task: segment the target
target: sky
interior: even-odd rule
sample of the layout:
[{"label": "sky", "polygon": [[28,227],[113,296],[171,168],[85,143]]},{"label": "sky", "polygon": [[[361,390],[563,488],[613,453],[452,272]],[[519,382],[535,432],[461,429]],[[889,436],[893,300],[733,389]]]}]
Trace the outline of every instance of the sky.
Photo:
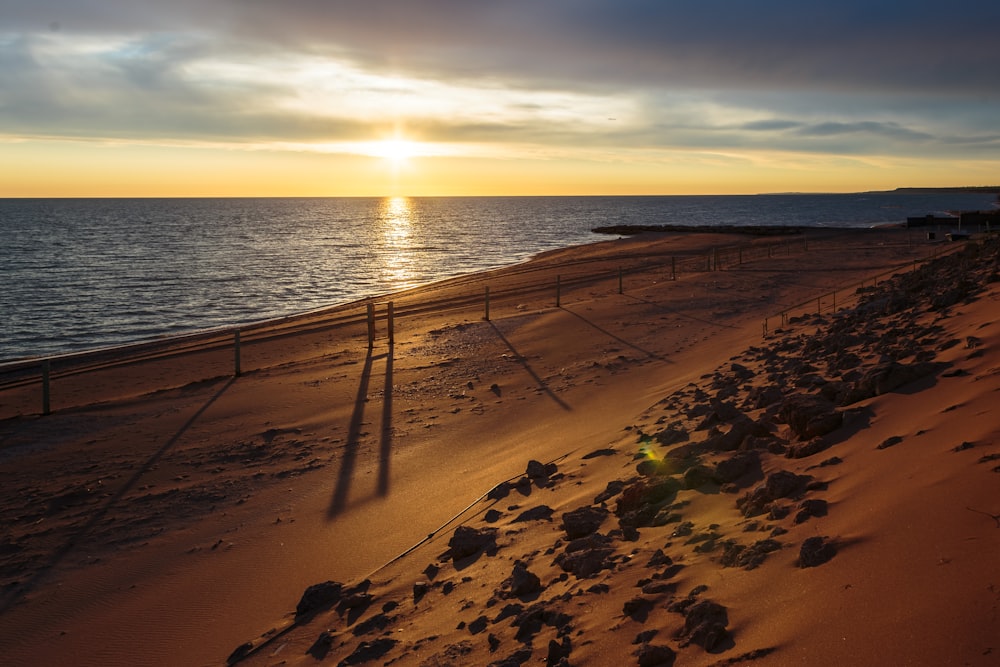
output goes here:
[{"label": "sky", "polygon": [[119,196],[292,196],[684,194],[865,191],[895,188],[1000,184],[1000,3],[993,0],[912,1],[850,0],[647,0],[0,0],[0,197]]}]

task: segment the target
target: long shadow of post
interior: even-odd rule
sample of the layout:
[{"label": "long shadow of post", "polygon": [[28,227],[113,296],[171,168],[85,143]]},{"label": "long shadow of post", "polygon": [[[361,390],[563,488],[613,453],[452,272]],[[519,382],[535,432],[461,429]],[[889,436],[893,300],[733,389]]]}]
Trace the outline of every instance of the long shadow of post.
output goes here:
[{"label": "long shadow of post", "polygon": [[664,357],[639,346],[607,330],[580,314],[569,309],[563,308],[565,312],[576,317],[599,332],[620,343],[632,348],[648,357],[663,361],[667,361]]},{"label": "long shadow of post", "polygon": [[332,518],[341,512],[345,508],[356,461],[369,385],[373,358],[371,349],[369,348],[362,372],[354,407],[348,428],[347,438],[334,492],[327,513],[328,518]]},{"label": "long shadow of post", "polygon": [[377,481],[377,492],[379,496],[386,496],[389,490],[390,472],[390,461],[392,445],[393,375],[393,349],[391,345],[387,353],[375,357],[369,349],[362,372],[352,415],[349,423],[346,443],[332,498],[327,511],[327,518],[331,519],[345,510],[348,504],[348,498],[357,461],[364,420],[365,406],[371,381],[372,369],[374,361],[384,359],[386,364],[379,453],[379,469]]},{"label": "long shadow of post", "polygon": [[180,439],[205,412],[213,404],[224,394],[237,378],[232,376],[224,385],[181,426],[179,430],[136,471],[90,518],[79,530],[72,534],[65,544],[53,554],[51,559],[46,563],[24,584],[8,592],[0,601],[0,614],[6,611],[22,596],[34,588],[50,570],[57,566],[87,535],[134,486]]},{"label": "long shadow of post", "polygon": [[378,488],[378,494],[383,497],[388,494],[389,484],[390,460],[392,445],[392,420],[393,398],[393,371],[394,349],[391,343],[386,356],[386,365],[384,387],[384,400],[383,404],[379,461]]},{"label": "long shadow of post", "polygon": [[514,356],[515,359],[519,361],[525,370],[533,379],[542,390],[561,408],[566,411],[572,411],[572,408],[552,392],[547,383],[538,375],[527,361],[517,350],[499,329],[493,321],[488,322],[493,328],[497,335],[510,350]]}]

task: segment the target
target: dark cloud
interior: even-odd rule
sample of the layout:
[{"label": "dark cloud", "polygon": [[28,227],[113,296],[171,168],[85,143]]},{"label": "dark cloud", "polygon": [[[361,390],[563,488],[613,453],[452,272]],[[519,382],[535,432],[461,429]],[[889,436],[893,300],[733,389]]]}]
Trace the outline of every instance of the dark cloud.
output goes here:
[{"label": "dark cloud", "polygon": [[[568,142],[578,145],[745,147],[763,146],[793,150],[865,151],[995,146],[1000,106],[1000,3],[981,0],[882,2],[859,0],[824,3],[778,0],[735,3],[730,0],[506,0],[498,3],[463,0],[211,0],[35,0],[28,2],[0,0],[0,134],[187,139],[317,141],[354,137],[366,131],[365,119],[338,118],[330,109],[277,110],[290,92],[271,76],[255,80],[204,79],[191,75],[197,64],[209,60],[239,65],[272,56],[276,65],[302,55],[343,59],[370,71],[525,91],[526,100],[516,108],[527,117],[546,110],[526,94],[536,90],[578,91],[643,100],[642,121],[629,127],[595,129],[541,118],[534,121],[468,118],[412,120],[427,138],[458,141]],[[108,50],[76,60],[54,61],[46,56],[47,39],[107,41]],[[727,119],[712,121],[700,117],[697,110],[673,111],[673,99],[686,94],[728,110]]]},{"label": "dark cloud", "polygon": [[818,87],[969,90],[1000,85],[1000,40],[996,40],[996,26],[1000,24],[1000,3],[977,0],[958,0],[947,5],[923,1],[811,3],[783,0],[734,3],[728,0],[616,0],[507,0],[503,2],[469,2],[465,0],[406,0],[357,2],[353,0],[236,0],[151,2],[147,0],[38,0],[16,4],[3,16],[10,29],[43,30],[56,21],[62,30],[98,34],[194,30],[275,47],[347,54],[363,63],[431,76],[469,77],[486,76],[551,85],[664,85]]}]

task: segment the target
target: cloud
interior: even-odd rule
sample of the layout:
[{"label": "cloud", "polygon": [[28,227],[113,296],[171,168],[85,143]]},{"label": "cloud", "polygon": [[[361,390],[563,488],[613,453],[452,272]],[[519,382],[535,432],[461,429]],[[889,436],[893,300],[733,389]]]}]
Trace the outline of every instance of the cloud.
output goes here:
[{"label": "cloud", "polygon": [[35,0],[31,3],[4,1],[0,31],[0,135],[254,144],[362,141],[399,123],[428,141],[640,148],[738,148],[851,153],[960,151],[995,145],[1000,108],[1000,42],[994,35],[1000,20],[1000,3],[956,0],[944,12],[936,2],[877,3],[855,0],[824,4],[771,0],[753,2],[601,0],[470,2],[463,0],[283,0],[170,0]]}]

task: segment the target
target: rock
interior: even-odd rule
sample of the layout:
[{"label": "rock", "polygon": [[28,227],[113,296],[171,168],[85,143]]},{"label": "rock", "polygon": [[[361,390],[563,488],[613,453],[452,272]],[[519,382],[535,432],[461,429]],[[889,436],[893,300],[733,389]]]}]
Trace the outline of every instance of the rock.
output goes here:
[{"label": "rock", "polygon": [[724,553],[719,561],[725,567],[740,567],[750,571],[763,563],[767,555],[782,548],[780,543],[772,539],[764,539],[747,546],[733,542],[729,542],[724,545]]},{"label": "rock", "polygon": [[594,503],[597,504],[603,503],[621,492],[625,486],[625,482],[620,480],[613,480],[608,483],[604,491],[594,498]]},{"label": "rock", "polygon": [[560,633],[565,635],[572,617],[567,614],[547,608],[544,603],[537,603],[520,613],[512,624],[519,629],[514,638],[519,641],[530,644],[532,638],[539,633],[544,625],[557,629]]},{"label": "rock", "polygon": [[625,602],[623,606],[623,614],[633,619],[640,618],[644,618],[647,613],[655,606],[651,600],[641,597],[635,597]]},{"label": "rock", "polygon": [[518,515],[512,522],[537,521],[551,521],[554,510],[546,505],[540,505],[525,511]]},{"label": "rock", "polygon": [[330,581],[322,582],[308,587],[301,597],[296,607],[296,616],[304,615],[324,607],[329,607],[336,603],[340,600],[343,589],[343,584],[338,582]]},{"label": "rock", "polygon": [[825,563],[832,559],[837,553],[836,545],[826,537],[816,536],[806,539],[801,546],[798,564],[801,568],[815,567]]},{"label": "rock", "polygon": [[767,386],[755,387],[748,392],[748,398],[750,409],[762,409],[780,402],[784,397],[784,393],[781,388],[775,385],[765,385]]},{"label": "rock", "polygon": [[630,511],[634,511],[646,505],[661,503],[672,499],[681,488],[681,483],[672,477],[668,477],[661,480],[653,481],[640,480],[629,485],[624,488],[616,505],[615,511],[616,515],[621,516]]},{"label": "rock", "polygon": [[734,482],[750,472],[760,468],[760,458],[758,453],[753,450],[739,452],[729,458],[718,462],[714,474],[717,481],[724,484]]},{"label": "rock", "polygon": [[780,470],[773,473],[767,477],[764,487],[769,498],[773,500],[794,496],[801,492],[811,478],[806,475],[797,475],[789,471]]},{"label": "rock", "polygon": [[547,482],[550,477],[557,472],[558,468],[555,464],[544,464],[535,460],[530,460],[527,465],[526,476],[530,479],[536,482]]},{"label": "rock", "polygon": [[430,586],[428,582],[424,581],[418,581],[413,584],[413,598],[414,602],[417,602],[424,597],[429,590]]},{"label": "rock", "polygon": [[546,667],[554,667],[570,657],[572,649],[571,638],[567,635],[563,637],[561,643],[553,639],[549,641],[546,662]]},{"label": "rock", "polygon": [[520,667],[531,659],[532,650],[526,648],[524,649],[519,649],[509,656],[503,659],[489,663],[488,667]]},{"label": "rock", "polygon": [[832,445],[822,437],[816,437],[803,444],[789,446],[785,453],[785,457],[793,459],[804,458],[826,450]]},{"label": "rock", "polygon": [[502,516],[501,512],[495,509],[491,509],[486,512],[484,516],[484,520],[488,523],[494,523],[499,520]]},{"label": "rock", "polygon": [[610,547],[593,547],[571,552],[565,552],[558,555],[555,560],[556,564],[565,571],[573,574],[578,578],[588,578],[600,571],[610,566],[609,558],[614,554],[614,549]]},{"label": "rock", "polygon": [[662,549],[657,549],[651,557],[647,564],[647,568],[658,568],[662,566],[668,566],[673,565],[673,559],[662,551]]},{"label": "rock", "polygon": [[687,470],[684,475],[684,487],[687,489],[695,489],[715,482],[713,471],[706,466],[702,465],[697,465]]},{"label": "rock", "polygon": [[710,652],[719,647],[730,638],[727,628],[728,618],[726,607],[709,600],[702,600],[689,607],[685,615],[685,625],[680,634],[687,642],[696,644]]},{"label": "rock", "polygon": [[604,508],[585,506],[562,515],[562,526],[570,540],[586,536],[597,531],[608,515],[608,511]]},{"label": "rock", "polygon": [[636,653],[639,667],[670,667],[675,664],[676,654],[672,648],[666,645],[643,644]]},{"label": "rock", "polygon": [[820,499],[806,499],[800,505],[800,509],[795,518],[795,524],[801,523],[812,517],[819,517],[826,516],[828,511],[828,505],[827,501]]},{"label": "rock", "polygon": [[347,657],[337,665],[356,665],[371,661],[382,657],[398,644],[397,640],[386,638],[382,638],[370,642],[364,641]]},{"label": "rock", "polygon": [[807,394],[795,394],[785,399],[778,411],[777,418],[782,422],[786,423],[799,440],[807,440],[830,433],[842,425],[843,418],[841,414],[831,402],[819,396]]},{"label": "rock", "polygon": [[688,432],[681,427],[675,425],[667,428],[659,432],[652,437],[661,445],[665,446],[687,441],[690,437]]},{"label": "rock", "polygon": [[858,380],[854,384],[852,388],[842,400],[841,405],[846,405],[892,391],[900,387],[932,374],[942,369],[945,365],[934,362],[919,362],[907,365],[894,361],[890,361],[877,365],[868,371]]},{"label": "rock", "polygon": [[517,597],[527,596],[537,592],[541,589],[540,581],[539,577],[529,571],[523,562],[517,561],[514,565],[512,574],[508,581],[509,589],[510,594]]},{"label": "rock", "polygon": [[899,436],[891,436],[878,445],[875,449],[881,450],[889,448],[898,444],[902,442],[903,438]]},{"label": "rock", "polygon": [[253,652],[254,646],[252,642],[247,642],[237,647],[227,658],[227,665],[233,665],[241,661]]},{"label": "rock", "polygon": [[317,660],[323,660],[329,652],[332,646],[334,637],[330,632],[325,630],[321,632],[314,642],[306,652]]},{"label": "rock", "polygon": [[497,532],[495,528],[476,529],[465,526],[458,526],[448,543],[452,559],[457,560],[477,553],[494,545]]},{"label": "rock", "polygon": [[475,635],[485,631],[488,623],[488,619],[485,615],[481,615],[470,623],[467,625],[469,633]]},{"label": "rock", "polygon": [[721,452],[737,450],[742,444],[748,437],[765,437],[770,435],[770,431],[766,427],[741,414],[733,420],[729,429],[725,432],[719,432],[707,438],[703,444],[708,449]]}]

